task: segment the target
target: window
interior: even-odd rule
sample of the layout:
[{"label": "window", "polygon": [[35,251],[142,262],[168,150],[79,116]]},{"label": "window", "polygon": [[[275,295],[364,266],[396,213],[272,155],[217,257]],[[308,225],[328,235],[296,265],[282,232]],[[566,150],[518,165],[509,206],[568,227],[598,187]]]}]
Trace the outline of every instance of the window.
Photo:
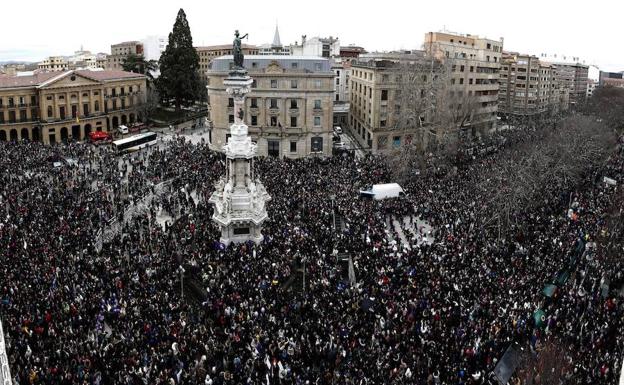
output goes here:
[{"label": "window", "polygon": [[277,80],[273,79],[270,82],[271,89],[272,88],[277,88],[277,84],[278,84]]},{"label": "window", "polygon": [[229,124],[230,123],[234,123],[235,121],[234,116],[233,114],[229,114],[228,117]]},{"label": "window", "polygon": [[233,98],[228,98],[228,107],[234,107],[234,102]]},{"label": "window", "polygon": [[88,103],[84,103],[83,106],[83,114],[84,116],[88,116],[89,114],[89,105]]},{"label": "window", "polygon": [[251,125],[253,126],[257,126],[257,118],[259,118],[255,115],[252,115],[251,118]]},{"label": "window", "polygon": [[322,87],[322,83],[320,79],[316,79],[314,82],[314,84],[315,88],[320,89]]},{"label": "window", "polygon": [[321,124],[321,117],[317,116],[315,116],[314,119],[314,125],[315,127],[319,127]]},{"label": "window", "polygon": [[321,71],[322,69],[322,64],[320,63],[315,63],[314,67],[316,71]]},{"label": "window", "polygon": [[279,147],[280,142],[281,141],[272,139],[274,140],[269,139],[268,141],[267,139],[268,150],[268,154],[269,156],[278,157],[280,152],[280,148]]},{"label": "window", "polygon": [[258,107],[257,102],[257,98],[252,98],[250,99],[251,103],[251,108],[256,108]]},{"label": "window", "polygon": [[470,66],[470,72],[474,72],[474,66]]},{"label": "window", "polygon": [[257,81],[254,79],[252,82],[251,88],[257,88]]},{"label": "window", "polygon": [[386,148],[387,142],[387,136],[379,136],[378,139],[378,149],[382,150]]},{"label": "window", "polygon": [[464,84],[464,78],[460,78],[459,80],[459,84],[462,85]]},{"label": "window", "polygon": [[65,107],[60,105],[59,110],[60,119],[65,119]]},{"label": "window", "polygon": [[270,100],[270,108],[278,108],[277,101],[277,99],[273,98],[271,99]]},{"label": "window", "polygon": [[277,127],[278,123],[277,121],[277,117],[275,116],[271,116],[270,119],[270,123],[271,127]]},{"label": "window", "polygon": [[293,69],[297,69],[298,67],[298,63],[296,62],[292,62],[291,64],[291,68]]},{"label": "window", "polygon": [[31,98],[31,105],[33,106],[37,105],[37,97],[34,95],[32,95]]},{"label": "window", "polygon": [[469,80],[469,84],[472,85],[473,84],[473,80],[471,77]]},{"label": "window", "polygon": [[53,108],[52,106],[48,106],[47,111],[47,117],[49,118],[53,117]]},{"label": "window", "polygon": [[385,120],[381,120],[380,123],[380,127],[386,127],[387,121]]},{"label": "window", "polygon": [[298,84],[297,80],[291,80],[291,87],[292,89],[296,89],[298,88]]},{"label": "window", "polygon": [[381,93],[381,100],[383,101],[387,101],[388,99],[388,90],[382,90]]},{"label": "window", "polygon": [[292,127],[296,127],[297,125],[297,117],[295,116],[291,116],[290,119],[290,126]]},{"label": "window", "polygon": [[99,110],[99,101],[96,100],[94,103],[94,111],[98,112]]},{"label": "window", "polygon": [[11,96],[9,99],[8,97],[8,103],[9,107],[13,107],[14,105],[14,100]]},{"label": "window", "polygon": [[311,140],[311,151],[314,152],[322,152],[323,150],[323,138],[321,137],[312,137]]},{"label": "window", "polygon": [[290,102],[290,108],[293,109],[297,109],[298,107],[298,105],[297,100],[293,99],[291,99]]},{"label": "window", "polygon": [[460,67],[460,72],[464,72],[465,67],[466,66],[462,65]]},{"label": "window", "polygon": [[314,101],[314,109],[321,109],[321,100],[317,99],[315,100]]},{"label": "window", "polygon": [[401,144],[401,137],[399,136],[394,136],[393,139],[393,147],[395,148],[399,148]]},{"label": "window", "polygon": [[336,85],[340,85],[340,78],[337,77],[336,80]]},{"label": "window", "polygon": [[291,141],[290,144],[290,152],[296,152],[297,150],[297,142],[295,141]]},{"label": "window", "polygon": [[27,111],[25,110],[20,110],[20,121],[25,122],[23,121],[27,121]]}]

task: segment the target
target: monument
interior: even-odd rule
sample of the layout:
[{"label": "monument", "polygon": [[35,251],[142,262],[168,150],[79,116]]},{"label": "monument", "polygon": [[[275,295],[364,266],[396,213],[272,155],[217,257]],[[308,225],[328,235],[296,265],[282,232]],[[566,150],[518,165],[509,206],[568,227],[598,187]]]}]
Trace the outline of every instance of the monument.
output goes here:
[{"label": "monument", "polygon": [[227,92],[234,100],[235,121],[230,127],[231,136],[224,146],[224,151],[226,158],[226,168],[225,176],[216,183],[214,192],[209,200],[214,207],[214,213],[212,218],[221,229],[221,235],[220,242],[225,244],[246,242],[250,240],[259,243],[264,239],[261,230],[263,222],[267,220],[266,204],[271,198],[260,181],[254,176],[253,161],[257,151],[256,145],[248,135],[248,126],[244,123],[245,109],[245,95],[251,91],[252,80],[244,67],[244,58],[241,47],[241,39],[248,35],[240,36],[236,29],[233,47],[234,65],[224,83]]}]

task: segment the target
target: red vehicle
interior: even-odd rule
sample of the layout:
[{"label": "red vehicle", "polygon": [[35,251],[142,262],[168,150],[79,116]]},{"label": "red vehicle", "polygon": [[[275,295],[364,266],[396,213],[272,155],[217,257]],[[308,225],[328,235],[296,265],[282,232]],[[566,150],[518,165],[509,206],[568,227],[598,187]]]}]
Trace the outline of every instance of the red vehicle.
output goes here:
[{"label": "red vehicle", "polygon": [[147,125],[143,123],[135,123],[131,125],[129,129],[131,133],[137,133],[147,128]]},{"label": "red vehicle", "polygon": [[95,144],[102,143],[107,143],[113,140],[110,134],[106,132],[100,131],[96,131],[94,132],[90,132],[89,134],[89,138],[90,142]]}]

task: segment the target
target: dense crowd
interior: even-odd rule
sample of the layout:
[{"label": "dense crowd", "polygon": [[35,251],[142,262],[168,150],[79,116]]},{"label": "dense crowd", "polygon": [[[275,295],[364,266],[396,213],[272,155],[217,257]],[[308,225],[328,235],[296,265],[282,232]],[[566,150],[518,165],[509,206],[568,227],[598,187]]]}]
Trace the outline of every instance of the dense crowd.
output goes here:
[{"label": "dense crowd", "polygon": [[[0,315],[7,339],[11,370],[16,384],[430,384],[493,384],[492,372],[508,347],[515,341],[535,358],[549,345],[560,350],[564,384],[616,383],[622,358],[622,264],[611,251],[622,252],[622,238],[611,237],[613,212],[621,205],[624,157],[619,149],[601,171],[617,182],[617,187],[594,182],[592,174],[571,196],[547,196],[533,209],[515,214],[515,226],[500,237],[495,226],[484,226],[488,200],[480,195],[475,183],[497,160],[492,154],[462,165],[452,176],[429,172],[405,183],[406,198],[377,201],[358,199],[358,191],[365,186],[391,181],[392,169],[382,157],[285,160],[257,159],[257,172],[271,196],[263,244],[221,245],[208,200],[225,163],[203,143],[194,145],[179,137],[138,153],[119,157],[107,149],[77,143],[48,147],[35,143],[0,143],[0,254],[1,258]],[[543,286],[551,281],[581,245],[598,245],[582,254],[570,276],[552,299],[540,294]],[[400,234],[388,221],[417,221],[433,227],[432,242],[418,242],[418,227]],[[357,280],[351,285],[337,256],[351,255]],[[115,223],[118,229],[106,243],[97,238]],[[533,312],[545,309],[544,326],[537,325]],[[525,368],[520,367],[512,381],[522,385]],[[305,283],[293,284],[305,268]],[[159,218],[165,214],[172,219],[163,226]],[[334,216],[341,218],[341,226],[334,228]],[[156,192],[165,183],[168,187],[165,194]],[[179,265],[186,269],[182,283]]]}]

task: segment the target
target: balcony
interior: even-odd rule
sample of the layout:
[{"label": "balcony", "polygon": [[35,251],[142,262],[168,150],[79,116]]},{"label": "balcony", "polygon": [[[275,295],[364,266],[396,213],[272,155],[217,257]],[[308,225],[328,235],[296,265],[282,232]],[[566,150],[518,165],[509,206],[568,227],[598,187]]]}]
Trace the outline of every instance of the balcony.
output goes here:
[{"label": "balcony", "polygon": [[270,114],[274,115],[279,114],[279,107],[269,107],[269,114]]},{"label": "balcony", "polygon": [[299,108],[289,108],[288,111],[289,114],[294,116],[299,115]]}]

